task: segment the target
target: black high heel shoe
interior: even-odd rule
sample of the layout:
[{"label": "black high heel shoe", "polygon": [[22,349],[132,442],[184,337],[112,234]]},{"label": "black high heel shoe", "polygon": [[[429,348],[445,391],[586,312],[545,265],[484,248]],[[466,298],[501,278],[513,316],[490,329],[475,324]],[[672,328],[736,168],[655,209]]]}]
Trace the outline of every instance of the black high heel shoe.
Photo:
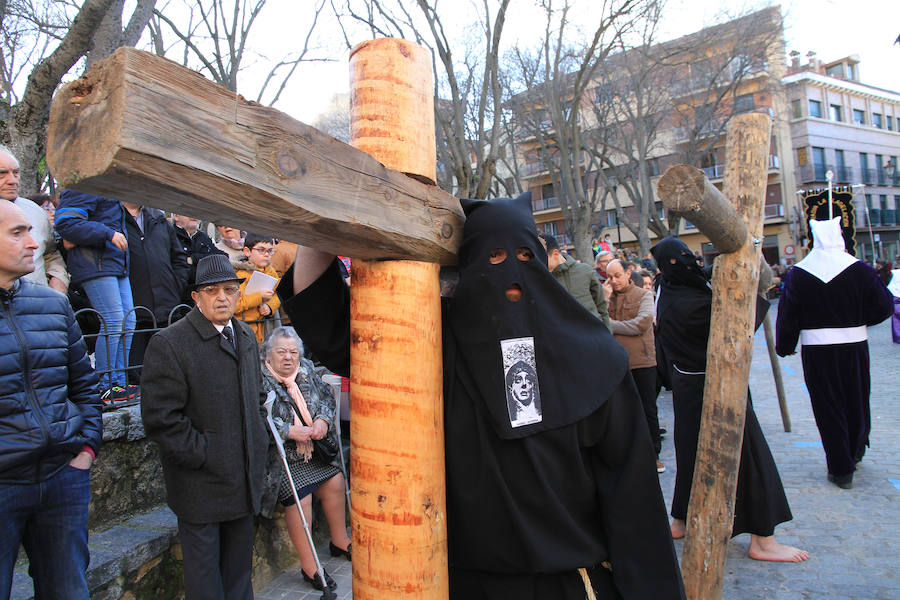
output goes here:
[{"label": "black high heel shoe", "polygon": [[[305,582],[309,583],[315,590],[324,591],[324,587],[321,581],[321,578],[317,572],[314,577],[309,577],[301,568],[301,573]],[[331,576],[323,569],[326,584],[330,590],[336,589],[337,585]]]},{"label": "black high heel shoe", "polygon": [[347,560],[352,562],[352,544],[348,544],[346,551],[336,546],[330,541],[329,546],[330,553],[332,557],[345,556]]}]

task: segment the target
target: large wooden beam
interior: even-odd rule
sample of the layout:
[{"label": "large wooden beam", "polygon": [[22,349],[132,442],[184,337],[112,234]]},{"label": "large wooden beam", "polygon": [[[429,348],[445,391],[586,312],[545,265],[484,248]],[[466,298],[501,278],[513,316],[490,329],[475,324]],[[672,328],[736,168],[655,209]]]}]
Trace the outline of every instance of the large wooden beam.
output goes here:
[{"label": "large wooden beam", "polygon": [[[351,477],[353,545],[353,590],[356,600],[404,599],[409,600],[446,600],[449,592],[443,418],[442,336],[438,264],[407,260],[379,261],[353,259],[351,293]],[[435,179],[436,159],[434,129],[432,61],[428,49],[400,39],[378,39],[359,44],[351,53],[351,142],[395,169],[431,182]]]},{"label": "large wooden beam", "polygon": [[[727,545],[732,533],[735,497],[745,418],[760,260],[764,202],[767,179],[766,163],[771,125],[769,116],[760,112],[735,116],[729,124],[726,143],[726,164],[724,196],[732,201],[749,235],[742,245],[733,252],[720,255],[715,261],[712,280],[713,296],[701,427],[687,519],[687,530],[682,565],[686,593],[690,600],[713,600],[721,598]],[[709,236],[715,231],[700,230]]]},{"label": "large wooden beam", "polygon": [[436,187],[385,167],[374,158],[277,111],[246,100],[198,74],[171,61],[133,48],[121,48],[107,59],[96,64],[85,76],[62,87],[51,106],[47,153],[48,164],[63,186],[130,201],[282,238],[353,257],[377,259],[408,258],[445,264],[455,263],[464,217],[456,199]]},{"label": "large wooden beam", "polygon": [[689,221],[708,237],[719,252],[730,253],[739,249],[746,241],[748,236],[747,229],[734,206],[707,178],[703,171],[690,165],[679,164],[668,168],[658,182],[657,191],[667,210]]}]

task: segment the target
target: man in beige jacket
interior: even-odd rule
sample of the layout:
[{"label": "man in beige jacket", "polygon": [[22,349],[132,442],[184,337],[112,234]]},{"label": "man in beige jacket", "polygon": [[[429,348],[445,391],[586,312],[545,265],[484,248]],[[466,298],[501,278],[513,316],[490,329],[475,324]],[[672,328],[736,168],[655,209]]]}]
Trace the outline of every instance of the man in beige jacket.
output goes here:
[{"label": "man in beige jacket", "polygon": [[665,471],[665,467],[658,459],[661,447],[656,401],[657,396],[655,344],[653,330],[654,310],[653,293],[634,285],[621,261],[612,259],[607,267],[608,281],[604,286],[611,293],[608,303],[610,322],[610,329],[617,341],[625,348],[629,355],[629,366],[643,406],[651,439],[657,456],[657,470],[660,474]]}]

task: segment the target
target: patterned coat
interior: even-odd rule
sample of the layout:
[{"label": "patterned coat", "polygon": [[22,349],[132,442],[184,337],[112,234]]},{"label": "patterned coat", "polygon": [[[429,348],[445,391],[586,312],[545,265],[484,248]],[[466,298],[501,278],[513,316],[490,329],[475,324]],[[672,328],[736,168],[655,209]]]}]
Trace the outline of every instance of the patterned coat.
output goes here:
[{"label": "patterned coat", "polygon": [[[308,358],[301,358],[296,381],[306,402],[313,420],[322,419],[328,423],[328,435],[338,439],[334,421],[335,411],[335,400],[331,387],[324,382],[315,370],[314,364]],[[284,442],[286,454],[289,462],[294,463],[302,460],[297,453],[295,441],[288,439],[289,430],[295,415],[291,407],[292,400],[284,386],[277,382],[263,365],[262,370],[262,392],[266,398],[271,391],[277,395],[272,408],[273,421],[280,437]],[[267,460],[260,513],[266,517],[271,518],[276,505],[279,486],[284,468],[275,444],[270,444]],[[336,467],[341,468],[337,456],[331,464]]]}]

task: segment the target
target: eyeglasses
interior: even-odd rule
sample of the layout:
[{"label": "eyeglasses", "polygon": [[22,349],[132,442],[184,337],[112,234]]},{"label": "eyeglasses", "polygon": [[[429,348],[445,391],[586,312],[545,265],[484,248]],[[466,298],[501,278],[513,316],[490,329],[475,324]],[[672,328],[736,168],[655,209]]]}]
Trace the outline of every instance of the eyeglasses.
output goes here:
[{"label": "eyeglasses", "polygon": [[220,290],[229,296],[233,296],[238,294],[240,290],[239,286],[234,284],[227,285],[208,285],[198,288],[198,291],[203,294],[210,296],[219,296]]},{"label": "eyeglasses", "polygon": [[270,248],[258,247],[258,246],[251,249],[252,252],[257,252],[264,255],[272,255],[274,252],[274,248]]}]

